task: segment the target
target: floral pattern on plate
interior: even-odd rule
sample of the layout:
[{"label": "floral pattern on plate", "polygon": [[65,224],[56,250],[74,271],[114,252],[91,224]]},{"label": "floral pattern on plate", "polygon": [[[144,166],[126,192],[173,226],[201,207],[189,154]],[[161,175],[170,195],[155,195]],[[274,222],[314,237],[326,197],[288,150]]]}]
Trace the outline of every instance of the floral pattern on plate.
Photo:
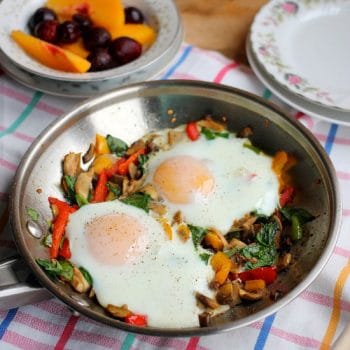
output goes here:
[{"label": "floral pattern on plate", "polygon": [[256,17],[252,26],[251,33],[252,49],[257,58],[266,70],[276,80],[285,87],[302,96],[315,102],[340,109],[350,110],[350,106],[345,106],[338,103],[336,94],[331,91],[326,91],[322,88],[310,83],[308,79],[293,68],[292,65],[285,61],[281,52],[281,46],[277,38],[281,29],[286,25],[297,25],[297,21],[308,11],[319,11],[322,6],[344,4],[347,0],[309,0],[289,1],[273,0],[263,7]]}]

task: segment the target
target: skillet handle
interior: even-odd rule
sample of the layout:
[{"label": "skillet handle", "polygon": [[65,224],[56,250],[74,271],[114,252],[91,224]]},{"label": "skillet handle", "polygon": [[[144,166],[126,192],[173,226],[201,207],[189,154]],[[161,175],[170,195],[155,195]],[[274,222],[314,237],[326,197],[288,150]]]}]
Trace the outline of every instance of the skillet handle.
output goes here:
[{"label": "skillet handle", "polygon": [[51,298],[52,296],[47,290],[40,286],[38,282],[23,260],[18,256],[0,261],[0,309],[8,309],[45,300]]}]

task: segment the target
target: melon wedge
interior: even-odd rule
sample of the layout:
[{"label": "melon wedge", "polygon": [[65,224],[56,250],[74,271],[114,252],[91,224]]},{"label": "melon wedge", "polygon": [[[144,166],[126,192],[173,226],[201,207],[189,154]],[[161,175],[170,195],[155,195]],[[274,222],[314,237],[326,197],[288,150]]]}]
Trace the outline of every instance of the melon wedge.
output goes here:
[{"label": "melon wedge", "polygon": [[16,30],[11,33],[12,37],[19,46],[29,55],[44,65],[48,66],[48,67],[62,71],[78,73],[84,73],[88,71],[91,65],[90,62],[82,58],[77,55],[59,47],[36,38],[19,30]]},{"label": "melon wedge", "polygon": [[116,30],[117,31],[111,32],[112,39],[113,38],[114,39],[118,37],[123,37],[125,36],[133,39],[137,41],[141,44],[146,46],[150,46],[154,42],[156,37],[156,33],[153,29],[153,28],[147,25],[143,24],[126,24],[121,27]]},{"label": "melon wedge", "polygon": [[70,19],[73,14],[78,13],[89,15],[95,26],[101,26],[108,30],[111,33],[115,32],[119,27],[124,25],[125,18],[123,5],[120,0],[47,0],[46,6],[53,10],[62,18]]}]

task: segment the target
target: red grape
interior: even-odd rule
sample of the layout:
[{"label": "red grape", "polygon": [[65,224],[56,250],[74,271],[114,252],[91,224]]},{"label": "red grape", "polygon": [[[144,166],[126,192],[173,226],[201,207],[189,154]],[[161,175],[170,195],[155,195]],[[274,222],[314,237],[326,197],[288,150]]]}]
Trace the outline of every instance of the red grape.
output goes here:
[{"label": "red grape", "polygon": [[77,13],[72,16],[72,20],[78,24],[80,30],[83,34],[90,30],[92,26],[92,22],[88,15],[81,14]]},{"label": "red grape", "polygon": [[124,9],[125,17],[125,23],[140,24],[142,24],[144,21],[144,17],[142,13],[138,8],[134,7],[127,7]]},{"label": "red grape", "polygon": [[61,23],[58,28],[58,41],[65,44],[77,42],[76,41],[80,38],[81,34],[79,27],[79,26],[76,22],[70,21],[66,21],[62,23]]},{"label": "red grape", "polygon": [[41,22],[51,20],[57,20],[57,16],[55,12],[54,11],[50,9],[45,7],[40,7],[42,8],[37,9],[34,13],[30,18],[28,22],[28,26],[32,35],[35,35],[35,27]]},{"label": "red grape", "polygon": [[90,71],[98,71],[105,70],[113,67],[113,60],[111,55],[110,54],[107,49],[103,48],[98,48],[93,51],[90,54],[87,58],[87,59],[91,64]]},{"label": "red grape", "polygon": [[105,28],[101,27],[94,27],[87,32],[86,31],[86,35],[83,36],[84,44],[87,50],[92,51],[96,48],[98,48],[107,47],[110,42],[111,38],[110,34]]},{"label": "red grape", "polygon": [[44,20],[46,21],[39,22],[36,26],[34,30],[34,35],[40,39],[48,42],[53,43],[57,41],[57,33],[59,25],[59,23],[55,20]]},{"label": "red grape", "polygon": [[126,37],[120,37],[111,42],[109,49],[111,54],[115,61],[121,64],[125,64],[130,62],[136,59],[141,55],[142,51],[142,45],[138,42],[130,38]]}]

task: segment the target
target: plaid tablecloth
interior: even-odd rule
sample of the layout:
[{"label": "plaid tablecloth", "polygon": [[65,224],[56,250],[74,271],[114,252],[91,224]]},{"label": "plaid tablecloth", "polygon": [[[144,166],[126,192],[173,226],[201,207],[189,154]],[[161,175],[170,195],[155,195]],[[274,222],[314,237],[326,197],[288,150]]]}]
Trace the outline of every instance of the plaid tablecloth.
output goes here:
[{"label": "plaid tablecloth", "polygon": [[[214,349],[260,350],[265,349],[328,349],[350,320],[350,222],[350,128],[317,120],[290,108],[277,99],[259,82],[250,69],[226,58],[215,52],[206,51],[184,44],[174,63],[162,78],[167,79],[186,79],[212,81],[240,88],[261,95],[286,109],[297,119],[313,132],[330,156],[336,168],[343,200],[343,222],[341,235],[332,257],[324,270],[312,285],[294,301],[277,313],[261,321],[244,328],[223,334],[204,337],[182,338],[159,338],[129,334],[95,322],[83,316],[76,317],[61,303],[56,299],[13,309],[0,311],[0,349],[7,349],[110,349],[155,349],[159,348],[195,350]],[[22,86],[1,72],[0,79],[0,240],[0,257],[9,256],[15,252],[8,223],[8,191],[19,161],[28,147],[38,134],[51,122],[80,101],[50,96]]]}]

